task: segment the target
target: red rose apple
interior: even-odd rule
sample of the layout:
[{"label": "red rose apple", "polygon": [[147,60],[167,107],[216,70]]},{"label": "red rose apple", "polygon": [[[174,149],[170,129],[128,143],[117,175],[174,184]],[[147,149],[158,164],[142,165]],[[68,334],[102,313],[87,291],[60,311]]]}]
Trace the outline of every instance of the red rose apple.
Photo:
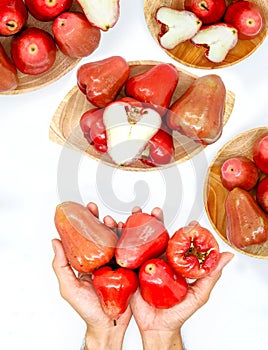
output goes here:
[{"label": "red rose apple", "polygon": [[17,71],[15,66],[8,56],[4,48],[0,42],[0,78],[1,76],[0,83],[0,92],[2,92],[12,90],[16,88],[18,84],[18,80]]},{"label": "red rose apple", "polygon": [[256,191],[256,198],[257,202],[266,213],[268,214],[268,177],[265,177],[258,183]]},{"label": "red rose apple", "polygon": [[185,0],[184,3],[184,9],[192,12],[201,20],[203,24],[210,24],[215,23],[220,21],[224,14],[226,9],[226,5],[225,0]]},{"label": "red rose apple", "polygon": [[258,168],[263,172],[263,173],[268,174],[268,134],[266,135],[261,137],[254,143],[253,148],[253,159]]},{"label": "red rose apple", "polygon": [[72,0],[25,0],[25,3],[28,9],[32,16],[41,21],[50,21],[54,19],[61,13],[65,11],[69,10],[72,4]]},{"label": "red rose apple", "polygon": [[26,24],[28,16],[28,12],[24,3],[23,0],[1,0],[0,13],[0,35],[6,36],[15,34],[19,32],[23,27]]},{"label": "red rose apple", "polygon": [[45,72],[52,67],[55,61],[56,57],[56,46],[54,41],[51,35],[47,32],[41,29],[35,27],[31,27],[26,29],[13,39],[11,45],[11,52],[12,58],[17,68],[23,73],[33,75],[37,75]]}]

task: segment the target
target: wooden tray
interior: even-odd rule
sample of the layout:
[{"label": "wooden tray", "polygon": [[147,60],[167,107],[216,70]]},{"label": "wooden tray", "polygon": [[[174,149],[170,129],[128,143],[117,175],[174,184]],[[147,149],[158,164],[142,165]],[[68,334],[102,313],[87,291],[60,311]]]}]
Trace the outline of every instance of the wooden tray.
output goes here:
[{"label": "wooden tray", "polygon": [[[179,9],[184,9],[184,0],[157,0],[153,1],[149,0],[144,0],[144,13],[148,28],[151,34],[162,50],[163,50],[170,56],[177,61],[185,65],[196,68],[205,69],[219,68],[233,65],[243,60],[253,53],[263,42],[268,32],[268,0],[252,0],[251,2],[256,3],[262,8],[264,13],[266,22],[263,30],[256,38],[249,40],[239,40],[237,44],[228,54],[224,61],[217,63],[210,62],[204,55],[206,50],[204,47],[197,47],[190,42],[189,40],[180,44],[172,50],[166,50],[160,46],[158,39],[158,33],[160,32],[161,26],[155,19],[155,11],[161,6],[166,6]],[[231,2],[230,0],[226,0],[227,4]]]},{"label": "wooden tray", "polygon": [[220,177],[220,172],[221,166],[226,159],[239,155],[243,155],[252,160],[252,147],[255,141],[260,137],[268,133],[268,127],[262,127],[258,128],[255,128],[240,134],[229,142],[217,153],[210,166],[207,173],[204,190],[204,200],[206,212],[211,223],[218,235],[230,246],[240,252],[253,257],[263,258],[268,259],[268,241],[264,244],[260,246],[255,246],[249,247],[244,250],[239,249],[231,245],[226,236],[226,218],[225,205],[224,205],[228,192],[228,190],[223,187]]},{"label": "wooden tray", "polygon": [[[84,112],[94,107],[87,100],[84,94],[75,86],[64,98],[58,107],[53,117],[50,125],[49,136],[50,140],[59,144],[68,146],[78,150],[95,159],[112,166],[117,167],[112,161],[107,154],[103,155],[96,151],[94,147],[88,144],[84,137],[79,125],[80,118]],[[203,150],[204,146],[200,145],[176,132],[173,133],[175,152],[175,163],[179,163],[187,160]],[[172,102],[181,96],[197,77],[183,70],[177,68],[179,75],[179,82],[173,96]],[[134,61],[128,62],[130,66],[130,76],[134,76],[146,71],[155,65],[162,63],[155,61]],[[234,104],[235,98],[233,93],[227,90],[224,119],[225,124],[230,117]],[[151,167],[144,165],[140,160],[129,166],[120,167],[121,169],[141,171],[158,169],[161,167]],[[118,98],[125,96],[123,88]],[[174,162],[160,168],[173,166]]]},{"label": "wooden tray", "polygon": [[[81,59],[79,58],[77,59],[71,58],[65,55],[58,49],[57,50],[56,61],[52,67],[46,72],[36,76],[32,75],[24,74],[18,70],[19,83],[16,89],[14,90],[0,93],[4,95],[11,95],[24,93],[36,90],[48,85],[54,82],[62,77],[74,68],[78,64]],[[52,34],[52,22],[43,22],[39,21],[33,17],[29,13],[28,15],[27,27],[31,27],[35,26],[41,29],[43,29]],[[6,37],[0,37],[0,41],[3,46],[10,57],[10,49],[12,38],[14,36],[8,36]],[[71,8],[72,11],[82,11],[75,0]]]}]

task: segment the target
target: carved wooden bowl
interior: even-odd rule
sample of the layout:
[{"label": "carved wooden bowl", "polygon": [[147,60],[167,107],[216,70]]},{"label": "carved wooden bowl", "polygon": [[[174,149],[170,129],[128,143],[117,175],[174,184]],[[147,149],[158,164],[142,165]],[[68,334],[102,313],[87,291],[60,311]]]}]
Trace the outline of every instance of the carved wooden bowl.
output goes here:
[{"label": "carved wooden bowl", "polygon": [[225,205],[224,205],[228,192],[228,190],[223,187],[220,177],[220,172],[221,166],[226,159],[239,155],[243,155],[252,160],[252,148],[255,141],[260,137],[268,133],[268,127],[262,127],[258,128],[255,128],[240,134],[227,143],[216,155],[211,164],[208,170],[205,183],[204,192],[204,200],[206,212],[211,223],[218,235],[230,246],[240,252],[249,256],[268,259],[268,241],[262,245],[247,247],[246,249],[242,250],[232,246],[226,237],[226,218]]},{"label": "carved wooden bowl", "polygon": [[[88,110],[95,107],[88,102],[85,95],[75,86],[64,98],[58,107],[51,121],[49,134],[50,140],[59,144],[76,149],[93,158],[115,167],[119,167],[111,161],[108,155],[97,152],[93,146],[89,145],[84,137],[79,125],[80,119],[83,113]],[[174,131],[173,136],[175,151],[175,161],[162,167],[162,169],[187,160],[203,150],[203,146]],[[197,77],[183,70],[177,68],[179,75],[179,82],[173,96],[172,102],[181,96]],[[130,77],[146,71],[161,62],[151,61],[134,61],[129,63],[130,69]],[[224,123],[226,123],[230,116],[234,105],[234,94],[227,90],[227,94],[225,106]],[[158,169],[161,167],[149,167],[139,160],[129,166],[122,166],[120,169],[141,171]],[[124,87],[117,98],[125,96],[124,91]]]},{"label": "carved wooden bowl", "polygon": [[[206,49],[203,47],[198,47],[194,45],[188,40],[180,44],[172,50],[166,50],[160,46],[158,39],[158,35],[161,29],[161,25],[155,20],[155,14],[157,9],[161,6],[167,6],[181,10],[184,9],[184,0],[157,0],[153,1],[149,0],[144,0],[144,14],[149,31],[155,40],[164,51],[175,60],[185,65],[196,68],[207,69],[226,67],[237,63],[243,60],[253,53],[263,42],[268,32],[268,0],[250,0],[250,1],[259,5],[263,10],[265,17],[265,26],[259,35],[253,39],[249,40],[239,40],[236,46],[229,52],[224,61],[217,63],[210,62],[205,56]],[[228,0],[227,4],[232,1]]]}]

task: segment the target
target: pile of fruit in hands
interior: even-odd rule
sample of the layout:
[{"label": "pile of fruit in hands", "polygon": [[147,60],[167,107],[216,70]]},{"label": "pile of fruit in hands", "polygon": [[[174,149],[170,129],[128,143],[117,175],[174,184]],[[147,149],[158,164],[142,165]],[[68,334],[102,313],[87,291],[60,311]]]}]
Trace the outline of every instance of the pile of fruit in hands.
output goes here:
[{"label": "pile of fruit in hands", "polygon": [[181,43],[189,39],[194,45],[207,47],[205,57],[210,61],[214,63],[220,63],[225,59],[230,50],[236,46],[239,40],[246,40],[255,38],[261,31],[265,25],[265,21],[263,11],[261,7],[255,3],[243,0],[228,2],[224,0],[184,0],[184,10],[180,10],[166,6],[162,6],[158,8],[155,14],[155,20],[161,24],[161,30],[158,36],[160,45],[167,50],[171,50],[177,47]]},{"label": "pile of fruit in hands", "polygon": [[[77,84],[80,90],[85,94],[87,99],[94,107],[82,114],[80,121],[80,126],[86,139],[98,152],[107,153],[115,164],[122,166],[133,164],[136,160],[140,160],[145,164],[151,166],[158,166],[169,164],[174,158],[174,143],[172,132],[176,131],[201,144],[208,145],[218,140],[222,133],[226,96],[226,88],[221,78],[215,74],[210,74],[197,78],[182,95],[174,101],[173,97],[175,89],[180,82],[180,73],[173,64],[161,63],[155,65],[144,72],[130,77],[130,68],[128,62],[120,56],[112,56],[102,60],[84,64],[77,70]],[[124,97],[118,97],[123,92]]]},{"label": "pile of fruit in hands", "polygon": [[[0,15],[0,37],[12,37],[9,51],[5,50],[3,45],[0,42],[0,92],[14,90],[18,84],[18,70],[25,74],[32,75],[39,75],[49,70],[55,64],[57,48],[66,56],[74,58],[79,58],[88,56],[98,47],[101,39],[101,31],[106,31],[117,23],[120,11],[119,4],[119,0],[102,1],[88,0],[54,0],[50,1],[40,0],[1,0]],[[51,33],[37,26],[44,22],[48,22]],[[77,11],[72,11],[71,7],[73,3],[77,5]],[[29,24],[28,20],[31,15],[34,19],[33,24]]]},{"label": "pile of fruit in hands", "polygon": [[220,175],[223,186],[229,191],[225,201],[226,217],[226,236],[232,245],[242,250],[248,247],[264,244],[268,239],[268,154],[268,134],[257,139],[254,144],[252,150],[252,154],[250,158],[243,155],[239,155],[226,159],[221,166]]},{"label": "pile of fruit in hands", "polygon": [[146,302],[157,308],[169,308],[183,301],[187,294],[190,279],[198,279],[208,275],[217,266],[220,256],[218,244],[210,231],[194,221],[179,229],[170,237],[162,221],[151,214],[140,212],[132,213],[117,231],[108,227],[92,214],[88,208],[76,202],[63,202],[56,207],[55,218],[55,225],[61,239],[66,256],[71,266],[77,271],[81,273],[91,274],[94,287],[104,311],[111,319],[116,321],[121,314],[125,311],[133,294],[139,287],[142,296]]}]

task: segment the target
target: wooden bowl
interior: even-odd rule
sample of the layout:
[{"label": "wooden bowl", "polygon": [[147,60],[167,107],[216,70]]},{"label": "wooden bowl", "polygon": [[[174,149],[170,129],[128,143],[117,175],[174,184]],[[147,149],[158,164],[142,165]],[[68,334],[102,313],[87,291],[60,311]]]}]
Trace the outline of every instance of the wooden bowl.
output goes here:
[{"label": "wooden bowl", "polygon": [[[18,69],[18,73],[19,83],[17,88],[11,91],[1,92],[0,94],[7,95],[12,95],[24,93],[36,90],[48,85],[54,82],[62,77],[74,68],[78,63],[82,59],[78,58],[74,59],[65,55],[57,48],[56,60],[54,64],[48,71],[38,75],[33,75],[23,74]],[[52,34],[52,22],[45,22],[39,21],[33,17],[29,13],[28,15],[27,27],[33,27],[35,26],[41,29],[43,29]],[[0,37],[0,41],[3,46],[10,57],[10,49],[11,43],[13,36],[8,36],[6,37]],[[71,8],[72,11],[82,11],[76,2],[74,2]]]},{"label": "wooden bowl", "polygon": [[[170,56],[177,61],[185,65],[196,68],[205,69],[219,68],[233,65],[243,60],[253,53],[262,43],[267,35],[268,27],[268,0],[252,0],[251,2],[258,4],[263,10],[265,17],[265,24],[263,29],[259,35],[253,39],[249,40],[239,40],[236,46],[229,52],[224,61],[217,63],[210,62],[205,56],[206,49],[203,47],[197,47],[188,40],[180,44],[172,50],[166,50],[159,45],[158,36],[161,26],[155,19],[156,10],[161,6],[167,6],[181,10],[184,9],[184,0],[157,0],[153,1],[149,0],[144,0],[144,13],[148,28],[152,36],[162,49]],[[227,4],[231,2],[230,0],[226,0]]]},{"label": "wooden bowl", "polygon": [[230,246],[236,250],[249,256],[268,259],[268,240],[266,243],[259,246],[251,246],[243,250],[235,247],[229,242],[226,236],[226,222],[225,201],[229,191],[223,187],[220,177],[220,172],[221,166],[226,159],[239,155],[245,156],[252,160],[252,148],[255,141],[260,137],[268,133],[268,127],[261,127],[259,128],[255,128],[240,134],[229,142],[217,153],[210,166],[207,173],[204,190],[204,200],[206,212],[211,223],[218,235]]},{"label": "wooden bowl", "polygon": [[[65,145],[78,150],[95,159],[103,162],[114,167],[118,167],[110,158],[107,154],[102,154],[96,151],[94,147],[88,144],[84,137],[79,124],[82,114],[88,110],[95,107],[88,102],[85,95],[75,86],[64,98],[58,107],[53,117],[50,125],[49,136],[50,140],[61,145]],[[192,157],[203,150],[203,146],[182,135],[175,131],[173,135],[175,150],[175,161],[162,167],[162,169],[184,161]],[[179,76],[179,82],[173,95],[172,102],[179,98],[197,77],[183,70],[177,68]],[[156,65],[162,63],[155,61],[134,61],[129,63],[130,69],[130,77],[144,72]],[[227,90],[224,118],[224,123],[226,123],[230,116],[234,105],[234,94]],[[153,170],[161,168],[147,166],[140,161],[137,161],[129,166],[124,166],[120,169],[129,170]],[[125,97],[124,86],[118,97],[118,98]]]}]

